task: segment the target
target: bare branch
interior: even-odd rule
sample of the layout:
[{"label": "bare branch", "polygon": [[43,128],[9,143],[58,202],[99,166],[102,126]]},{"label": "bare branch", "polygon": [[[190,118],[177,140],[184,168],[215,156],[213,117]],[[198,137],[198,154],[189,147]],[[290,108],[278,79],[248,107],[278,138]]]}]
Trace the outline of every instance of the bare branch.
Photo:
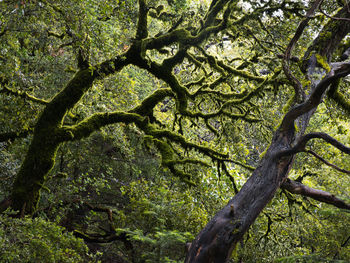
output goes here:
[{"label": "bare branch", "polygon": [[307,150],[304,152],[312,154],[314,156],[321,161],[327,165],[343,173],[350,174],[350,171],[340,168],[337,166],[329,162],[320,156],[316,153],[310,150]]},{"label": "bare branch", "polygon": [[322,139],[328,143],[332,145],[341,151],[347,154],[350,154],[350,148],[344,145],[329,135],[325,133],[321,132],[313,132],[315,133],[310,133],[303,136],[301,144],[304,144],[311,139],[318,138]]},{"label": "bare branch", "polygon": [[305,196],[324,203],[330,204],[339,208],[346,209],[350,210],[350,204],[345,203],[344,201],[325,191],[320,190],[311,188],[299,182],[294,181],[290,179],[286,179],[281,186],[281,187],[291,193],[298,194]]},{"label": "bare branch", "polygon": [[87,242],[98,243],[109,243],[115,241],[117,241],[128,242],[127,235],[126,231],[117,235],[116,233],[111,233],[103,235],[99,234],[89,234],[81,232],[77,230],[74,230],[73,233],[75,237],[81,238],[85,241]]}]

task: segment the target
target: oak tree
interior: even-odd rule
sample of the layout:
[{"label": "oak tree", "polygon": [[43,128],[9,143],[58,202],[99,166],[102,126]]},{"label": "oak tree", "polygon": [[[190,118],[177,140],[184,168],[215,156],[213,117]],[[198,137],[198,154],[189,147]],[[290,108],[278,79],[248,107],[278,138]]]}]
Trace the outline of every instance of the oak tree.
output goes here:
[{"label": "oak tree", "polygon": [[[41,192],[44,188],[56,163],[58,150],[65,142],[78,141],[107,126],[120,124],[134,127],[160,155],[162,166],[188,184],[195,186],[198,181],[198,175],[187,172],[189,166],[211,166],[210,161],[217,166],[217,171],[229,177],[236,193],[224,208],[217,213],[189,246],[185,262],[228,262],[234,248],[280,188],[290,193],[297,194],[344,209],[350,209],[350,204],[328,192],[312,188],[288,177],[299,153],[307,153],[335,169],[348,174],[347,170],[330,163],[308,147],[311,140],[327,143],[346,154],[350,154],[350,148],[324,132],[310,130],[310,122],[322,103],[329,100],[347,115],[350,108],[346,93],[346,78],[350,72],[348,35],[350,31],[349,3],[317,0],[307,4],[302,1],[237,1],[213,0],[207,6],[204,1],[186,6],[186,1],[153,1],[139,0],[137,14],[122,12],[131,9],[135,1],[106,1],[106,7],[98,1],[74,1],[72,5],[64,1],[22,1],[13,4],[2,0],[1,31],[2,65],[0,79],[3,112],[19,108],[17,104],[24,102],[26,110],[17,113],[23,118],[8,123],[0,138],[2,142],[22,138],[29,138],[30,142],[23,161],[12,185],[10,194],[1,203],[1,211],[11,208],[18,212],[18,216],[33,215],[37,210]],[[262,134],[261,127],[270,121],[269,111],[263,112],[264,102],[275,98],[281,105],[276,113],[281,122],[275,127],[269,127],[272,137],[266,151],[258,159],[245,160],[231,144],[238,139],[239,129],[253,130],[258,141]],[[126,94],[120,92],[123,83],[117,78],[130,68],[146,72],[155,86],[147,90],[147,96],[142,95],[137,105],[122,106],[108,102],[108,89],[115,89],[121,101]],[[92,107],[79,113],[78,108],[89,95],[94,92],[105,99],[103,107]],[[239,190],[231,172],[236,165],[253,173]],[[34,24],[37,15],[42,23]],[[100,101],[92,96],[89,101]],[[16,98],[16,102],[11,105],[11,98]]]}]

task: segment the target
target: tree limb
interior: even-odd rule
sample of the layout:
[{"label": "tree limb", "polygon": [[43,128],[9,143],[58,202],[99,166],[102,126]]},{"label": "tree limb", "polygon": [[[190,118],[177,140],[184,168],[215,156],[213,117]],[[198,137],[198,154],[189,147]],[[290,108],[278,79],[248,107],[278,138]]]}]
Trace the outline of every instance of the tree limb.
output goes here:
[{"label": "tree limb", "polygon": [[292,51],[295,45],[301,36],[309,21],[312,17],[318,7],[319,7],[323,0],[318,0],[314,2],[312,6],[308,11],[304,20],[302,20],[297,29],[293,37],[286,48],[282,62],[283,69],[285,74],[287,77],[291,82],[294,88],[297,100],[305,101],[305,93],[302,89],[302,85],[298,79],[293,75],[289,67],[289,62],[291,54]]},{"label": "tree limb", "polygon": [[0,133],[0,142],[5,142],[11,140],[13,140],[19,138],[26,138],[31,132],[32,134],[32,130],[21,130],[23,131],[12,132]]},{"label": "tree limb", "polygon": [[301,137],[294,147],[290,149],[278,152],[276,155],[277,158],[288,156],[305,151],[305,149],[306,145],[309,140],[318,138],[323,140],[332,145],[341,151],[347,154],[350,154],[350,147],[348,147],[344,145],[326,133],[320,132],[312,132],[314,133],[309,133]]},{"label": "tree limb", "polygon": [[5,86],[4,85],[2,90],[0,90],[0,93],[4,93],[20,97],[26,100],[27,100],[40,104],[44,105],[48,104],[48,101],[41,99],[29,94],[29,93],[22,91],[16,91],[9,88]]},{"label": "tree limb", "polygon": [[137,27],[136,39],[140,40],[145,38],[148,36],[147,23],[147,17],[148,9],[146,5],[146,1],[144,0],[140,0],[138,1],[139,7],[139,14],[138,18]]},{"label": "tree limb", "polygon": [[350,115],[350,102],[345,96],[342,92],[339,91],[339,83],[334,83],[330,88],[327,94],[328,94],[329,98],[330,98],[335,101],[338,105]]},{"label": "tree limb", "polygon": [[325,12],[322,8],[321,4],[319,7],[320,12],[327,17],[334,20],[341,20],[350,22],[350,19],[348,18],[344,18],[331,16],[326,13]]},{"label": "tree limb", "polygon": [[327,165],[333,168],[338,171],[342,172],[343,173],[350,174],[350,171],[340,168],[337,166],[329,162],[323,158],[313,151],[309,150],[304,151],[311,154],[321,161]]},{"label": "tree limb", "polygon": [[342,62],[338,63],[333,63],[330,71],[318,84],[313,91],[309,97],[305,102],[294,107],[285,115],[280,126],[281,130],[287,130],[291,128],[297,118],[302,115],[317,107],[321,101],[322,98],[327,88],[334,82],[343,77],[347,76],[350,72],[350,62]]},{"label": "tree limb", "polygon": [[314,189],[307,186],[299,182],[294,181],[290,179],[286,179],[281,186],[281,187],[291,193],[298,194],[305,196],[324,203],[330,204],[339,208],[350,210],[350,204],[345,203],[344,201],[325,191]]}]

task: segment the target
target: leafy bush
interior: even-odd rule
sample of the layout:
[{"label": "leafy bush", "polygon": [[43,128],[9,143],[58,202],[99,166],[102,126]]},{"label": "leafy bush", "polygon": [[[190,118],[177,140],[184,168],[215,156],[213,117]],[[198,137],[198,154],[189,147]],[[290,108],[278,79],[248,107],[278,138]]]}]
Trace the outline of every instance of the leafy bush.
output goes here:
[{"label": "leafy bush", "polygon": [[88,253],[88,249],[82,240],[75,237],[70,233],[64,231],[64,228],[40,218],[30,219],[32,218],[18,219],[11,218],[7,215],[0,215],[0,262],[63,262],[70,262],[74,263],[81,262],[94,262],[94,259]]}]

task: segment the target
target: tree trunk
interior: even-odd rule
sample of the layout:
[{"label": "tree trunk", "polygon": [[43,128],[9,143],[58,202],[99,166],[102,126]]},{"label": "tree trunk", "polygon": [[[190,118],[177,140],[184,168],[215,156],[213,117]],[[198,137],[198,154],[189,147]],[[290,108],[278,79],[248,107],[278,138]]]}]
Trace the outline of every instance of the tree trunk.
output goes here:
[{"label": "tree trunk", "polygon": [[33,137],[24,161],[17,175],[12,188],[11,198],[11,206],[14,210],[21,211],[22,214],[33,214],[36,210],[40,195],[40,191],[44,186],[48,174],[54,166],[56,154],[59,146],[62,141],[60,137],[60,130],[63,121],[66,114],[92,85],[93,77],[87,68],[77,73],[62,92],[57,95],[52,100],[45,108],[38,120],[35,127]]},{"label": "tree trunk", "polygon": [[228,260],[235,245],[242,237],[263,209],[273,197],[276,191],[288,174],[294,157],[289,157],[277,158],[275,154],[282,150],[289,148],[294,137],[294,131],[292,129],[288,131],[278,131],[276,132],[271,145],[255,171],[242,188],[226,206],[220,211],[214,217],[201,232],[191,245],[190,250],[185,262],[191,263],[198,262],[213,262],[222,263]]},{"label": "tree trunk", "polygon": [[[222,210],[217,213],[214,217],[198,235],[190,246],[185,263],[221,263],[226,262],[230,259],[233,249],[264,208],[270,201],[277,190],[286,179],[294,161],[294,155],[298,152],[295,148],[302,137],[312,115],[321,102],[327,88],[333,83],[350,73],[349,64],[344,62],[344,67],[340,70],[327,68],[332,55],[342,39],[350,32],[350,22],[345,20],[330,20],[324,27],[305,54],[303,62],[303,69],[306,78],[311,82],[309,96],[304,102],[292,108],[284,117],[281,125],[274,134],[271,144],[265,155],[260,161],[257,168],[241,189],[228,203]],[[345,7],[337,13],[336,17],[350,17],[349,13]],[[295,123],[297,119],[299,124],[299,134],[295,134]],[[321,62],[319,57],[324,58]],[[284,152],[290,154],[280,154]]]}]

